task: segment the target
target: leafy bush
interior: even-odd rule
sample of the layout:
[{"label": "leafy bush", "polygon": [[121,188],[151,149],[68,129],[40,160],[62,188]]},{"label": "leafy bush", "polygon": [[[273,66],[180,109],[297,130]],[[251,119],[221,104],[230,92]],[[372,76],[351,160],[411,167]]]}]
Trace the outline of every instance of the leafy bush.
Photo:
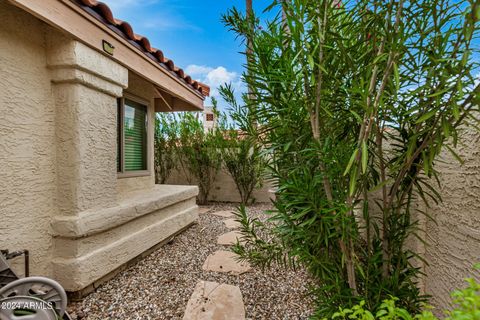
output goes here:
[{"label": "leafy bush", "polygon": [[250,56],[243,77],[250,91],[246,103],[249,112],[244,121],[245,130],[269,152],[269,166],[278,187],[271,218],[275,223],[261,232],[262,224],[248,219],[244,211],[239,218],[245,222],[244,233],[253,237],[246,247],[234,249],[244,258],[265,267],[274,262],[304,264],[316,280],[317,317],[331,316],[339,306],[352,306],[363,300],[368,309],[375,310],[390,296],[398,297],[399,307],[415,313],[427,298],[421,295],[416,284],[419,271],[412,263],[413,258],[423,259],[406,247],[407,239],[417,236],[418,215],[425,214],[417,204],[420,200],[427,207],[442,200],[436,189],[440,183],[434,166],[443,149],[457,157],[454,148],[459,138],[459,128],[477,120],[474,115],[479,111],[479,87],[476,79],[478,64],[474,58],[478,51],[471,41],[478,36],[479,3],[475,1],[454,1],[424,0],[420,1],[388,0],[327,1],[298,0],[294,1],[274,1],[267,10],[284,11],[260,28],[254,15],[247,17],[234,8],[223,18],[228,27],[249,42]]},{"label": "leafy bush", "polygon": [[248,137],[240,135],[239,131],[226,121],[226,115],[217,112],[215,99],[214,111],[218,120],[216,127],[206,133],[202,122],[195,113],[181,113],[176,116],[171,113],[161,113],[157,115],[155,130],[155,161],[156,183],[164,183],[174,169],[181,169],[189,183],[198,183],[200,191],[198,201],[202,204],[206,203],[217,174],[222,165],[226,168],[233,179],[239,193],[242,203],[253,202],[252,195],[254,189],[261,185],[262,177],[265,167],[258,143]]},{"label": "leafy bush", "polygon": [[265,168],[260,150],[259,145],[247,137],[241,137],[237,131],[230,131],[228,140],[222,149],[222,156],[224,165],[233,179],[240,196],[241,202],[243,204],[248,204],[254,201],[252,194],[255,188],[259,187],[262,181],[262,176],[264,172]]},{"label": "leafy bush", "polygon": [[181,168],[188,180],[195,179],[195,183],[199,185],[199,191],[198,200],[199,204],[206,204],[208,201],[208,197],[218,172],[220,169],[222,162],[221,154],[219,146],[223,143],[222,133],[217,129],[210,130],[206,132],[202,122],[195,114],[189,113],[184,113],[179,116],[178,124],[179,138],[177,152]]},{"label": "leafy bush", "polygon": [[242,204],[247,204],[254,201],[252,194],[255,189],[261,186],[266,168],[266,162],[262,153],[262,149],[258,141],[250,135],[244,134],[248,130],[244,125],[249,117],[248,112],[248,108],[245,106],[238,105],[236,98],[230,85],[220,88],[221,94],[224,99],[229,105],[229,116],[236,125],[227,124],[226,117],[223,113],[219,119],[219,124],[225,134],[225,143],[222,149],[223,164],[233,179],[240,196]]},{"label": "leafy bush", "polygon": [[176,151],[178,140],[178,125],[173,114],[169,113],[158,113],[155,120],[154,151],[156,183],[164,184],[173,170],[177,168],[177,160]]},{"label": "leafy bush", "polygon": [[[350,308],[339,308],[339,311],[333,314],[331,319],[341,319],[376,320],[397,320],[395,319],[410,320],[416,319],[421,320],[440,320],[429,310],[432,308],[427,306],[423,312],[415,315],[410,314],[407,310],[397,306],[398,298],[391,298],[383,302],[376,311],[372,312],[365,309],[365,300]],[[465,289],[457,290],[452,293],[454,308],[450,311],[446,311],[444,320],[471,320],[480,319],[480,284],[471,277],[465,280],[469,284]]]}]

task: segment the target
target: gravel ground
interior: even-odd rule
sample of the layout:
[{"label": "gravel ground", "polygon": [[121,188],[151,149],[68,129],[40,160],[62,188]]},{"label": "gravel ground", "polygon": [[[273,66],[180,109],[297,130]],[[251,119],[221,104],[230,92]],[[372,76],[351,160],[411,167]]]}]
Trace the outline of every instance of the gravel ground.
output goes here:
[{"label": "gravel ground", "polygon": [[[308,295],[308,286],[309,280],[307,274],[301,270],[272,269],[262,273],[260,269],[237,276],[203,271],[202,266],[208,255],[225,247],[216,244],[218,236],[229,231],[224,225],[221,217],[208,214],[201,214],[198,222],[165,245],[103,285],[79,302],[71,302],[68,309],[74,319],[182,319],[184,310],[198,280],[212,281],[239,286],[243,295],[247,319],[307,319],[312,311],[312,303]],[[261,217],[263,210],[270,208],[266,205],[258,204],[249,208],[250,214]],[[214,204],[211,209],[215,211],[235,209],[233,204]]]}]

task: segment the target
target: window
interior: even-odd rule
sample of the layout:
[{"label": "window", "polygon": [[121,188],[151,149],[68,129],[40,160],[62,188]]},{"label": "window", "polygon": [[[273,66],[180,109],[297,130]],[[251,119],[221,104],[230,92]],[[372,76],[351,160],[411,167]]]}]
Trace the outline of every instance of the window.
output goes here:
[{"label": "window", "polygon": [[122,174],[134,173],[136,175],[144,173],[148,173],[147,120],[147,106],[143,104],[127,98],[122,98],[118,100],[117,125],[117,143],[118,147],[117,152],[117,171]]}]

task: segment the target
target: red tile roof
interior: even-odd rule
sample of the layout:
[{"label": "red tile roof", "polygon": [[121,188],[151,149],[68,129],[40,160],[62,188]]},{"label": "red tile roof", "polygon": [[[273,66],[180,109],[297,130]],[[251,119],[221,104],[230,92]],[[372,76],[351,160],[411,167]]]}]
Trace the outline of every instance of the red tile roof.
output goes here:
[{"label": "red tile roof", "polygon": [[135,34],[133,28],[128,22],[117,19],[113,16],[111,9],[105,3],[94,0],[72,0],[85,9],[89,13],[104,23],[116,29],[115,31],[119,31],[122,36],[136,44],[136,47],[153,60],[166,67],[171,72],[176,75],[204,96],[209,96],[210,90],[209,86],[197,81],[193,80],[190,76],[186,75],[183,69],[176,67],[173,61],[165,57],[162,51],[151,46],[150,41],[145,37],[141,35]]}]

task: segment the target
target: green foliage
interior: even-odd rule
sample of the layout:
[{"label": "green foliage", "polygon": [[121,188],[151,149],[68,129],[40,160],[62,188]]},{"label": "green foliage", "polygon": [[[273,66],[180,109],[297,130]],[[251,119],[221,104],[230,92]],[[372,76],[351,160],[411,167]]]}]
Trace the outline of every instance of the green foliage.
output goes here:
[{"label": "green foliage", "polygon": [[[241,225],[241,235],[242,245],[238,241],[231,250],[239,256],[239,260],[247,261],[261,267],[264,270],[272,265],[272,263],[280,263],[284,266],[292,265],[294,262],[288,260],[288,255],[286,255],[282,246],[281,243],[275,243],[276,238],[265,240],[263,236],[258,231],[262,232],[265,228],[265,224],[257,218],[251,219],[247,214],[245,205],[241,204],[238,211],[236,213],[236,219]],[[251,248],[255,248],[255,250],[251,250]]]},{"label": "green foliage", "polygon": [[199,187],[199,193],[198,200],[199,204],[207,204],[208,197],[222,162],[221,154],[219,146],[223,145],[223,136],[221,131],[216,128],[205,132],[202,121],[198,118],[198,114],[188,113],[183,113],[178,116],[179,141],[177,151],[180,165],[187,179],[193,178]]},{"label": "green foliage", "polygon": [[252,197],[253,191],[261,185],[263,175],[265,168],[263,159],[259,145],[254,141],[248,137],[243,137],[236,131],[227,131],[228,137],[224,147],[221,149],[224,166],[232,177],[239,193],[242,204],[248,204],[254,201]]},{"label": "green foliage", "polygon": [[[376,311],[370,311],[366,309],[365,300],[350,308],[341,308],[331,316],[331,319],[339,319],[378,320],[411,320],[415,319],[420,320],[440,320],[429,310],[433,308],[427,306],[423,312],[416,314],[411,314],[405,309],[398,306],[398,298],[385,299]],[[469,284],[465,289],[457,290],[452,293],[454,308],[450,311],[446,311],[444,320],[473,320],[480,319],[480,284],[471,277],[465,280]]]},{"label": "green foliage", "polygon": [[255,189],[261,186],[266,168],[266,164],[261,146],[253,136],[245,134],[248,130],[243,126],[248,120],[248,107],[238,104],[231,85],[227,85],[220,89],[223,97],[230,107],[229,111],[229,115],[235,123],[235,127],[227,123],[225,115],[221,115],[219,125],[225,133],[225,143],[222,149],[223,164],[233,179],[240,196],[242,204],[247,204],[253,202],[252,194]]},{"label": "green foliage", "polygon": [[[454,151],[461,127],[477,122],[480,89],[475,81],[478,67],[473,57],[479,52],[471,43],[478,35],[478,2],[471,1],[424,0],[420,1],[386,0],[331,1],[296,0],[292,1],[274,1],[267,11],[285,11],[261,28],[251,28],[252,21],[257,22],[256,16],[248,19],[235,8],[222,18],[230,29],[251,42],[251,54],[243,77],[250,92],[245,98],[247,113],[240,119],[242,128],[268,153],[267,160],[273,179],[277,184],[277,196],[271,216],[272,224],[264,225],[257,223],[253,230],[243,216],[245,236],[253,238],[245,247],[236,246],[235,250],[253,263],[266,266],[273,262],[304,265],[316,279],[317,317],[331,316],[341,306],[353,306],[363,301],[367,310],[376,310],[391,296],[397,296],[399,307],[413,313],[419,310],[426,297],[421,296],[416,284],[419,271],[412,263],[412,258],[423,259],[405,246],[407,238],[418,237],[418,216],[426,213],[415,204],[422,201],[427,207],[442,200],[437,190],[440,184],[435,167],[440,152],[445,149],[458,158]],[[226,97],[233,94],[226,86],[222,91]]]},{"label": "green foliage", "polygon": [[206,132],[198,114],[192,113],[180,113],[176,115],[172,113],[161,113],[157,115],[155,130],[155,166],[157,183],[165,183],[173,169],[181,169],[189,183],[197,183],[200,189],[198,199],[200,204],[205,204],[218,172],[222,165],[227,169],[234,181],[240,196],[242,203],[249,203],[255,201],[252,197],[253,190],[261,185],[265,166],[259,145],[248,136],[243,135],[231,125],[227,123],[225,114],[220,114],[216,108],[216,102],[214,99],[214,110],[218,122],[214,128]]},{"label": "green foliage", "polygon": [[155,120],[154,151],[156,183],[164,184],[173,170],[177,168],[176,164],[177,160],[176,149],[178,141],[178,125],[173,114],[169,113],[158,113]]}]

